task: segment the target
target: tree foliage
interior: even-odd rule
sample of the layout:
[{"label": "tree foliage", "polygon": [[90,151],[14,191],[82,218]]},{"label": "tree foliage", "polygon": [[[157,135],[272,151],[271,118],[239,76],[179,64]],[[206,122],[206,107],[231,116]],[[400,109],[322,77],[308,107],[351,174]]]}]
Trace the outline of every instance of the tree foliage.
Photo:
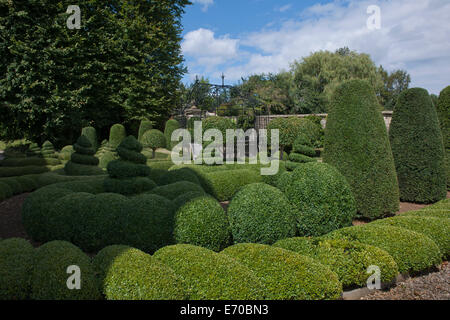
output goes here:
[{"label": "tree foliage", "polygon": [[90,125],[100,130],[108,128],[114,123],[128,123],[145,118],[154,121],[160,121],[168,117],[178,98],[176,90],[184,70],[180,46],[182,28],[180,20],[184,7],[189,4],[187,0],[132,1],[109,1],[107,5],[101,0],[80,1],[81,17],[81,30],[69,30],[65,24],[70,14],[66,13],[67,7],[73,3],[67,0],[1,1],[0,3],[0,77],[0,135],[11,139],[24,136],[40,142],[60,136],[73,141],[74,133],[78,134],[83,126]]}]

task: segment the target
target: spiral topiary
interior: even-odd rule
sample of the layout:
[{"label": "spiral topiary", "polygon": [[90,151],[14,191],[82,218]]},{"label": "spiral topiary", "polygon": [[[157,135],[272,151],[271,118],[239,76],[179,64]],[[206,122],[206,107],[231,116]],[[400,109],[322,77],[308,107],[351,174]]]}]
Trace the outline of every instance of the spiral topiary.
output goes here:
[{"label": "spiral topiary", "polygon": [[293,162],[301,163],[316,162],[316,160],[312,158],[316,156],[316,152],[310,139],[304,134],[300,134],[295,140],[293,144],[292,152],[289,156],[289,160]]},{"label": "spiral topiary", "polygon": [[235,243],[255,243],[272,244],[278,240],[291,237],[295,235],[296,230],[295,226],[296,220],[295,216],[292,212],[292,208],[288,200],[282,192],[276,188],[263,183],[257,183],[245,186],[234,196],[228,208],[228,212],[233,238]]},{"label": "spiral topiary", "polygon": [[49,141],[45,141],[42,146],[41,153],[44,158],[57,158],[57,155],[54,148],[53,144]]},{"label": "spiral topiary", "polygon": [[90,141],[86,136],[83,135],[78,138],[77,143],[73,147],[75,152],[71,156],[71,160],[65,164],[64,170],[67,175],[74,176],[83,176],[98,175],[103,174],[103,170],[98,167],[99,162],[98,158],[94,157],[95,151]]},{"label": "spiral topiary", "polygon": [[150,175],[150,168],[145,165],[147,160],[145,156],[140,153],[142,150],[142,145],[132,136],[125,138],[117,148],[117,152],[120,156],[120,160],[115,160],[109,163],[107,167],[109,178],[105,178],[104,185],[106,192],[117,193],[125,195],[139,194],[143,192],[152,190],[157,185],[147,177]]}]

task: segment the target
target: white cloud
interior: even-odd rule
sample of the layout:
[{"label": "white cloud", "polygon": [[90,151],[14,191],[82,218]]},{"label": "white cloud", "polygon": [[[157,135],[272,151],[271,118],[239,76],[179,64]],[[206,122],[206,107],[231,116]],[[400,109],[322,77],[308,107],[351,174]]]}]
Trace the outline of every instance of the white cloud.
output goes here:
[{"label": "white cloud", "polygon": [[194,0],[191,2],[200,4],[204,7],[202,7],[202,11],[205,12],[208,10],[209,6],[210,6],[214,4],[214,0]]},{"label": "white cloud", "polygon": [[282,6],[276,9],[276,11],[278,11],[282,13],[287,11],[292,8],[292,4],[288,4],[283,6]]},{"label": "white cloud", "polygon": [[[241,40],[224,37],[215,38],[213,32],[195,31],[205,39],[197,50],[204,52],[215,52],[209,58],[219,55],[223,58],[205,62],[210,66],[220,66],[230,82],[251,74],[265,72],[275,72],[289,68],[289,64],[319,50],[335,50],[346,45],[353,50],[370,54],[377,65],[381,64],[388,70],[400,68],[406,69],[412,75],[413,85],[423,87],[437,94],[441,89],[450,84],[450,42],[448,38],[450,27],[448,20],[450,13],[450,0],[423,0],[419,1],[401,0],[373,0],[367,1],[347,0],[337,0],[326,4],[313,6],[303,11],[298,20],[290,20],[278,28],[267,29],[241,36]],[[382,29],[370,31],[365,24],[369,16],[366,11],[369,5],[378,5],[381,9]],[[192,45],[185,53],[188,58],[194,50],[194,40],[187,41]],[[238,61],[232,60],[239,56],[244,60]],[[196,59],[196,63],[201,63],[202,59]]]}]

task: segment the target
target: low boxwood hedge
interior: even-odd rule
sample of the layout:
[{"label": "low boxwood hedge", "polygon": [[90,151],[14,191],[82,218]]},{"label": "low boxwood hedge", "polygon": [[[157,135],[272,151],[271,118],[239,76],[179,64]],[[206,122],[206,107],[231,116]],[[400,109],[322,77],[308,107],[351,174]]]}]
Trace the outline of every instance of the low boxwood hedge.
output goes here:
[{"label": "low boxwood hedge", "polygon": [[431,217],[395,216],[397,217],[379,220],[371,223],[375,225],[388,225],[403,228],[426,235],[436,243],[440,250],[444,259],[450,256],[450,219],[440,219]]},{"label": "low boxwood hedge", "polygon": [[7,199],[13,196],[13,191],[11,187],[7,184],[2,182],[0,182],[0,201],[6,200]]},{"label": "low boxwood hedge", "polygon": [[143,177],[127,178],[118,179],[116,178],[108,178],[110,177],[104,179],[104,187],[106,192],[116,193],[128,196],[130,195],[134,195],[150,191],[157,187],[156,183],[148,178]]},{"label": "low boxwood hedge", "polygon": [[438,202],[434,204],[423,209],[424,210],[430,210],[441,209],[445,209],[450,210],[450,198]]},{"label": "low boxwood hedge", "polygon": [[61,164],[61,163],[58,159],[50,158],[31,157],[27,158],[10,158],[0,161],[0,166],[3,167],[15,167],[36,166],[55,166]]},{"label": "low boxwood hedge", "polygon": [[0,300],[23,300],[29,298],[31,275],[33,267],[33,260],[34,250],[30,243],[23,239],[14,238],[0,241]]},{"label": "low boxwood hedge", "polygon": [[319,263],[308,257],[302,256],[294,252],[270,246],[259,244],[237,244],[224,250],[221,254],[233,258],[253,271],[261,280],[267,289],[266,294],[266,298],[272,300],[329,300],[341,298],[342,286],[338,279],[338,276],[327,267]]},{"label": "low boxwood hedge", "polygon": [[208,196],[204,196],[192,200],[188,202],[180,208],[178,210],[175,217],[175,222],[174,235],[176,243],[183,244],[189,244],[204,247],[214,251],[219,251],[229,245],[231,240],[231,233],[230,226],[227,215],[220,204],[214,199]]},{"label": "low boxwood hedge", "polygon": [[406,212],[400,216],[406,216],[425,217],[446,218],[450,218],[450,211],[447,209],[432,209],[428,210],[424,210]]},{"label": "low boxwood hedge", "polygon": [[278,188],[283,191],[286,196],[294,207],[294,212],[297,218],[297,226],[298,234],[302,236],[319,236],[343,227],[351,226],[353,220],[356,216],[356,207],[355,200],[350,187],[345,178],[339,171],[330,165],[322,163],[310,163],[303,164],[289,174],[283,174],[278,180]]},{"label": "low boxwood hedge", "polygon": [[51,167],[49,166],[27,166],[21,167],[23,166],[19,167],[0,167],[0,177],[10,177],[26,175],[31,174],[37,174],[46,172],[51,171]]},{"label": "low boxwood hedge", "polygon": [[288,200],[281,191],[276,188],[263,183],[258,183],[245,186],[234,196],[228,208],[228,212],[233,238],[235,243],[255,243],[272,244],[278,240],[294,236],[296,231],[295,225],[296,221],[296,217],[292,212],[292,208]]},{"label": "low boxwood hedge", "polygon": [[160,177],[159,182],[160,185],[167,185],[181,181],[186,181],[201,185],[201,184],[197,175],[192,169],[188,168],[180,168],[182,169],[173,170],[169,171],[162,176]]},{"label": "low boxwood hedge", "polygon": [[148,193],[150,193],[159,195],[167,199],[172,200],[173,200],[180,195],[184,193],[195,191],[199,192],[203,192],[203,189],[197,184],[190,182],[185,181],[181,181],[175,183],[155,188]]},{"label": "low boxwood hedge", "polygon": [[[100,294],[92,265],[89,257],[84,254],[79,248],[70,243],[62,241],[53,241],[43,245],[36,250],[34,257],[34,266],[31,281],[31,298],[35,300],[95,300],[100,298]],[[80,270],[81,289],[77,290],[68,289],[67,282],[70,276],[67,272],[70,266],[78,266]]]},{"label": "low boxwood hedge", "polygon": [[183,280],[186,290],[188,300],[260,300],[265,298],[266,292],[261,280],[254,273],[234,259],[222,254],[216,253],[208,249],[185,244],[179,244],[177,245],[164,247],[156,252],[153,257],[169,267]]},{"label": "low boxwood hedge", "polygon": [[97,274],[103,294],[107,300],[182,300],[186,298],[185,290],[182,281],[174,272],[174,271],[149,255],[139,250],[125,246],[110,246],[103,249],[97,254],[93,260],[94,268]]},{"label": "low boxwood hedge", "polygon": [[392,257],[385,251],[377,247],[354,241],[342,240],[322,240],[318,238],[291,238],[281,240],[275,243],[274,246],[293,251],[299,254],[310,257],[327,266],[337,274],[344,288],[349,288],[366,286],[368,276],[367,271],[369,266],[375,265],[379,267],[381,271],[381,281],[385,283],[389,283],[393,281],[398,274],[398,268],[396,263]]},{"label": "low boxwood hedge", "polygon": [[389,253],[394,259],[398,266],[400,274],[408,272],[412,274],[428,270],[433,268],[441,262],[441,254],[439,248],[434,241],[422,234],[401,228],[383,225],[383,226],[368,224],[340,229],[326,235],[324,238],[329,239],[345,239],[360,242],[378,247]]}]

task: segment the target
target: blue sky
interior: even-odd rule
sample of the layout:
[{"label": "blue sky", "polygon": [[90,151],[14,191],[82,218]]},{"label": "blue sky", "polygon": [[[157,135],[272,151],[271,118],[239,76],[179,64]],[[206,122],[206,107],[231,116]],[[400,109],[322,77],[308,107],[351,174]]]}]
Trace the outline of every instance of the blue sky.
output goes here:
[{"label": "blue sky", "polygon": [[[353,50],[370,54],[377,65],[382,64],[387,70],[405,69],[412,75],[413,85],[423,87],[436,94],[450,83],[450,22],[450,0],[326,0],[322,1],[304,0],[193,0],[194,4],[188,7],[182,21],[184,29],[182,47],[188,69],[185,81],[190,82],[196,75],[208,77],[213,83],[220,83],[220,74],[224,71],[227,84],[235,84],[240,78],[256,73],[278,72],[289,68],[290,63],[319,50],[335,50],[346,45]],[[371,5],[377,5],[381,10],[381,28],[377,30],[369,30],[366,23],[369,16],[366,9]]]}]

